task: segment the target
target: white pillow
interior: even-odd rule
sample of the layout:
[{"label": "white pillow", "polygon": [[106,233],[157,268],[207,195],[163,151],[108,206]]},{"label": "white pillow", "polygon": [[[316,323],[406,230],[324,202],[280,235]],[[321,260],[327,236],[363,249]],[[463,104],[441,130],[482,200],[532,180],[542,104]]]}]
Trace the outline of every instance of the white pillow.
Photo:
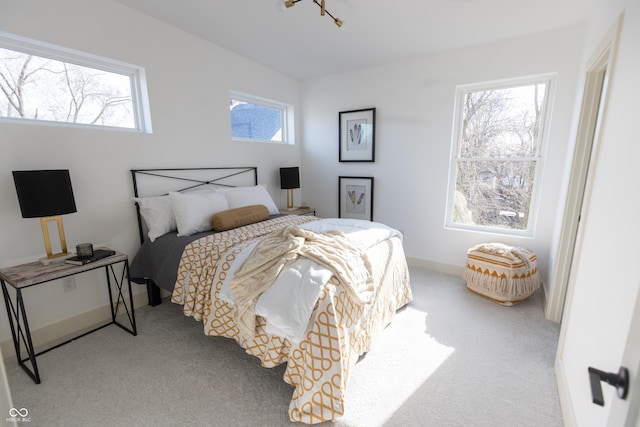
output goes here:
[{"label": "white pillow", "polygon": [[148,237],[152,243],[155,239],[169,232],[176,230],[176,224],[171,205],[169,196],[154,196],[156,197],[133,198],[134,201],[138,203],[140,209],[140,213],[148,229]]},{"label": "white pillow", "polygon": [[177,226],[178,236],[188,236],[199,232],[212,230],[209,220],[214,213],[229,209],[227,202],[223,194],[215,193],[185,193],[170,192],[171,205]]},{"label": "white pillow", "polygon": [[246,187],[242,187],[226,190],[222,193],[227,201],[230,209],[253,205],[262,205],[266,206],[270,214],[279,214],[279,211],[267,190],[263,185],[255,185],[257,186]]}]

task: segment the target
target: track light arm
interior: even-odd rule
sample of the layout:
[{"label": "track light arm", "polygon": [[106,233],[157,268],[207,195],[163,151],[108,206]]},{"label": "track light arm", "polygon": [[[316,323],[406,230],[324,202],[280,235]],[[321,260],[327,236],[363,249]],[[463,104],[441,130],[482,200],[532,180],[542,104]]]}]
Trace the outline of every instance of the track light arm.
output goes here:
[{"label": "track light arm", "polygon": [[[340,18],[335,17],[326,9],[325,4],[325,0],[312,0],[320,9],[320,15],[323,16],[328,15],[334,22],[338,27],[342,27],[343,22]],[[285,7],[288,8],[293,7],[294,5],[303,0],[285,0],[284,3]]]}]

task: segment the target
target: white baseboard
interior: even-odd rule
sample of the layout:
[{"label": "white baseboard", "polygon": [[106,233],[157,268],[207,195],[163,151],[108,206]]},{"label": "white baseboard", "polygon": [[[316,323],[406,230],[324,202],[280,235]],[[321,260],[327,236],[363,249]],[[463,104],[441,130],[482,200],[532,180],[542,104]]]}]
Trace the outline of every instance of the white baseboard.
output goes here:
[{"label": "white baseboard", "polygon": [[[111,312],[108,304],[98,308],[35,330],[31,330],[31,336],[34,347],[36,353],[61,343],[67,340],[111,321]],[[5,361],[8,363],[16,363],[16,358],[14,346],[12,339],[10,339],[0,342],[1,351]],[[147,293],[143,292],[133,296],[135,309],[141,307],[148,303]]]},{"label": "white baseboard", "polygon": [[406,259],[409,266],[427,269],[438,272],[462,277],[465,268],[466,267],[431,261],[415,258],[407,257]]}]

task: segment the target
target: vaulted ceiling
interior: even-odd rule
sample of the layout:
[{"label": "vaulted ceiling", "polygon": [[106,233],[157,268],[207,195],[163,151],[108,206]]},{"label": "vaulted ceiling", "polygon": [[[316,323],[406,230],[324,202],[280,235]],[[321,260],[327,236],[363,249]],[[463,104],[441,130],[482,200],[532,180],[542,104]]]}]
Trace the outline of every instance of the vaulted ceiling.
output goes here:
[{"label": "vaulted ceiling", "polygon": [[346,23],[339,29],[328,16],[320,16],[320,8],[311,0],[301,0],[292,7],[280,12],[275,0],[116,0],[123,4],[300,80],[365,68],[385,63],[427,55],[435,52],[537,33],[581,23],[593,6],[594,0],[371,0],[326,0],[326,10]]}]

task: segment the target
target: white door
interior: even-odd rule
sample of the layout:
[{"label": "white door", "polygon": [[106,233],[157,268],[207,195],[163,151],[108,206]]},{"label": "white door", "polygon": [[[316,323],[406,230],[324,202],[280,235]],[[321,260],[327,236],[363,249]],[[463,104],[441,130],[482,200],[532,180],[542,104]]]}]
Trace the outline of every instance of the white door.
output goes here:
[{"label": "white door", "polygon": [[[624,26],[621,18],[593,57],[599,58],[607,51],[606,74],[608,78],[607,94],[600,111],[580,224],[573,261],[556,362],[557,379],[564,419],[567,426],[636,426],[638,422],[640,350],[640,302],[640,189],[640,148],[638,127],[640,107],[640,58],[636,45],[640,37],[640,2],[623,0],[626,7]],[[618,399],[615,387],[602,383],[604,406],[593,404],[588,368],[592,367],[606,372],[617,373],[621,365],[629,369],[630,381],[629,393],[625,401]],[[596,60],[587,67],[588,72],[595,70]]]},{"label": "white door", "polygon": [[627,345],[622,360],[622,365],[628,368],[631,374],[629,389],[629,394],[626,400],[615,399],[611,402],[612,406],[610,415],[608,421],[608,427],[615,427],[621,426],[630,427],[640,427],[640,364],[640,291],[636,300],[635,310],[627,340]]}]

